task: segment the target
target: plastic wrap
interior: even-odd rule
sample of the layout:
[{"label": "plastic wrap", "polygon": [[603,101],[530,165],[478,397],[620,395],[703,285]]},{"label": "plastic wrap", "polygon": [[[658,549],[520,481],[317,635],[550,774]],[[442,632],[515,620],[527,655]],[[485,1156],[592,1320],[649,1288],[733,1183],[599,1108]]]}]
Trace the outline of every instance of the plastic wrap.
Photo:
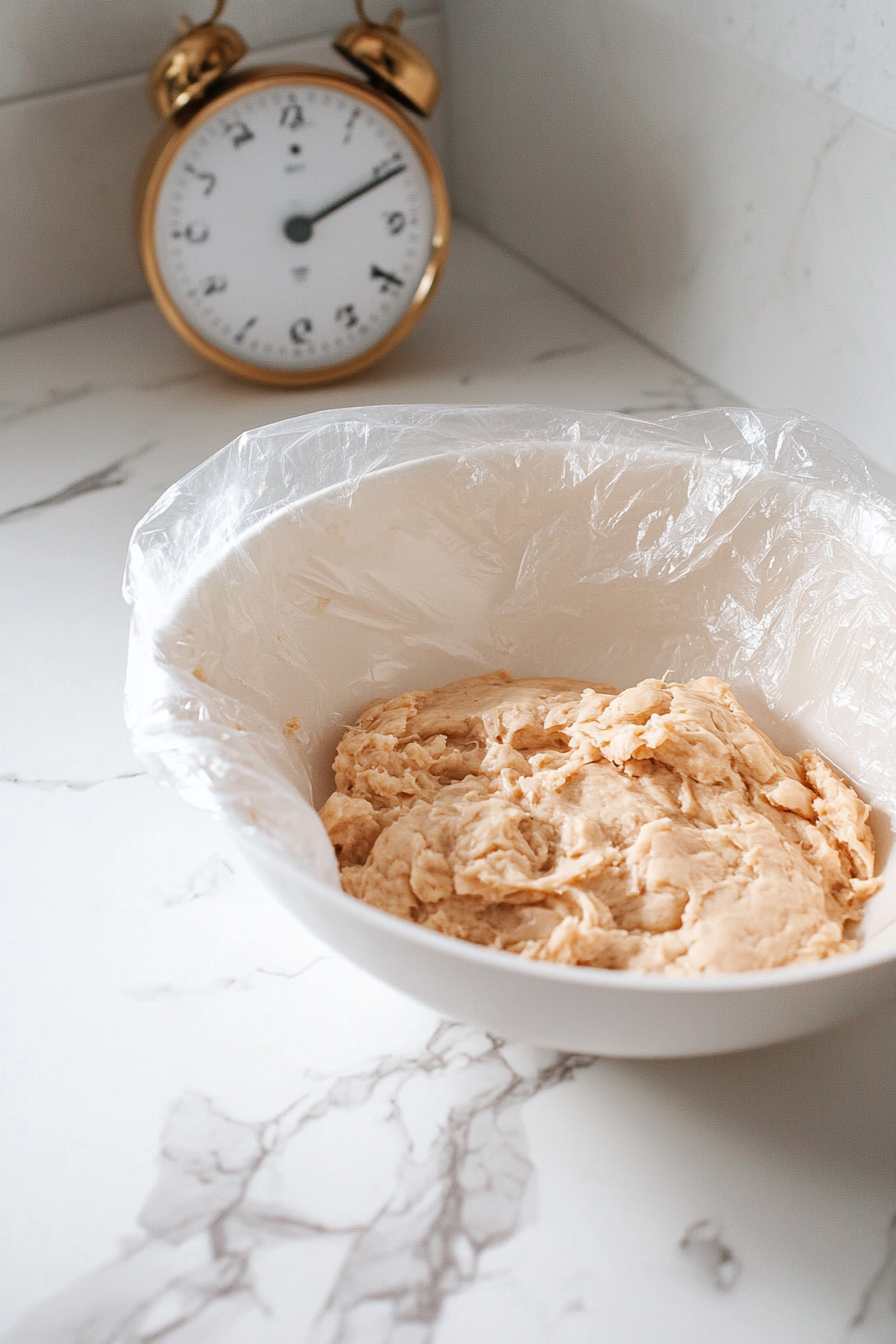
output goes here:
[{"label": "plastic wrap", "polygon": [[[697,412],[653,421],[516,406],[487,408],[405,406],[341,410],[305,416],[246,433],[166,492],[135,530],[124,591],[134,606],[125,709],[138,756],[188,800],[229,820],[248,847],[290,870],[294,879],[339,889],[334,855],[314,810],[333,786],[329,766],[341,730],[369,700],[501,667],[519,676],[558,675],[629,685],[649,675],[681,680],[709,673],[726,679],[758,722],[788,752],[813,744],[830,758],[873,804],[879,855],[886,859],[896,807],[896,509],[878,494],[857,452],[843,438],[803,416],[734,409]],[[865,918],[868,937],[892,922],[895,894],[889,881]]]}]

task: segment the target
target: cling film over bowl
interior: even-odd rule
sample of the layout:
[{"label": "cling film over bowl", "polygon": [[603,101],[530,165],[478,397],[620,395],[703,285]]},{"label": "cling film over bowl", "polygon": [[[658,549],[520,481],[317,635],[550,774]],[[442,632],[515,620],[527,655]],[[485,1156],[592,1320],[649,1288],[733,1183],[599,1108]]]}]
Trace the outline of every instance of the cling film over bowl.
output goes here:
[{"label": "cling film over bowl", "polygon": [[865,949],[895,947],[896,889],[886,873],[896,801],[896,508],[878,494],[857,452],[842,437],[803,416],[734,409],[695,412],[653,421],[534,408],[400,406],[331,411],[247,432],[167,492],[138,526],[132,542],[124,591],[134,605],[126,709],[137,751],[156,776],[230,823],[279,888],[314,889],[317,899],[356,904],[341,890],[332,848],[316,812],[333,789],[333,754],[344,729],[369,701],[504,668],[516,678],[564,677],[628,687],[649,677],[678,682],[711,675],[727,682],[757,724],[788,754],[813,746],[848,776],[869,804],[884,887],[868,904],[862,930]]}]

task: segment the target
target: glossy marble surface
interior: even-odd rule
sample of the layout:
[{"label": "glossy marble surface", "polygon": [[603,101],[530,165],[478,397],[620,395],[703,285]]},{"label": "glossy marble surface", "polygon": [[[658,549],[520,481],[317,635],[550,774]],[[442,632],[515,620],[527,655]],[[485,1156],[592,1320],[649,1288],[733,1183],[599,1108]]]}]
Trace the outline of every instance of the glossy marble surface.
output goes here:
[{"label": "glossy marble surface", "polygon": [[405,401],[523,401],[644,413],[717,404],[727,399],[469,230],[460,229],[446,285],[417,334],[354,384],[302,394],[261,391],[226,380],[185,351],[144,302],[0,342],[0,627],[4,632],[0,710],[0,817],[5,875],[2,947],[2,1259],[0,1327],[5,1344],[475,1344],[504,1339],[519,1344],[748,1344],[777,1338],[793,1344],[879,1344],[896,1339],[896,1010],[892,1006],[826,1036],[742,1056],[666,1063],[589,1060],[496,1041],[408,1002],[316,944],[261,888],[221,830],[147,779],[130,753],[119,707],[128,623],[119,583],[130,529],[163,488],[246,427],[326,406]]}]

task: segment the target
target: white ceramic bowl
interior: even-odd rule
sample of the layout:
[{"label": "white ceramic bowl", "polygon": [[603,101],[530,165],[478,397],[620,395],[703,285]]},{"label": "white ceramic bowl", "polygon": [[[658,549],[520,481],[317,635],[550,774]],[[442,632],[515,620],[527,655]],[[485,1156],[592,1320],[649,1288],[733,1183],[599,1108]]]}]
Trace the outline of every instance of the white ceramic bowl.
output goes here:
[{"label": "white ceramic bowl", "polygon": [[[275,893],[317,936],[368,970],[452,1017],[474,1021],[508,1037],[579,1051],[629,1056],[682,1056],[759,1046],[830,1026],[896,992],[896,884],[888,860],[896,787],[896,511],[875,492],[857,453],[830,432],[802,418],[733,410],[702,412],[654,423],[529,408],[385,408],[312,415],[247,434],[165,494],[134,534],[126,590],[135,606],[128,680],[128,714],[138,752],[189,799],[224,816]],[[519,675],[563,675],[629,685],[646,676],[721,675],[785,751],[814,744],[847,773],[871,803],[885,887],[868,905],[859,953],[810,966],[685,979],[549,965],[456,941],[369,908],[340,891],[332,851],[314,811],[332,789],[330,766],[341,730],[369,700],[500,667]]]}]

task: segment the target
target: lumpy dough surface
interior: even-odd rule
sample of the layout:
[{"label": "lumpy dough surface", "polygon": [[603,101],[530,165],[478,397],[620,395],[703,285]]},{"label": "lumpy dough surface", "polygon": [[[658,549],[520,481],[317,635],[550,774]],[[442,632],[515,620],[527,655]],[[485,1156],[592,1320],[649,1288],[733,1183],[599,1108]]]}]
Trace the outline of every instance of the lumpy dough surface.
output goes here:
[{"label": "lumpy dough surface", "polygon": [[440,932],[541,960],[678,975],[743,971],[817,960],[853,950],[863,903],[877,888],[867,807],[812,749],[788,758],[756,727],[724,683],[708,676],[679,685],[649,679],[621,693],[602,684],[553,678],[514,679],[502,671],[371,703],[341,739],[334,765],[336,788],[319,813],[338,855],[343,888],[357,899]]}]

